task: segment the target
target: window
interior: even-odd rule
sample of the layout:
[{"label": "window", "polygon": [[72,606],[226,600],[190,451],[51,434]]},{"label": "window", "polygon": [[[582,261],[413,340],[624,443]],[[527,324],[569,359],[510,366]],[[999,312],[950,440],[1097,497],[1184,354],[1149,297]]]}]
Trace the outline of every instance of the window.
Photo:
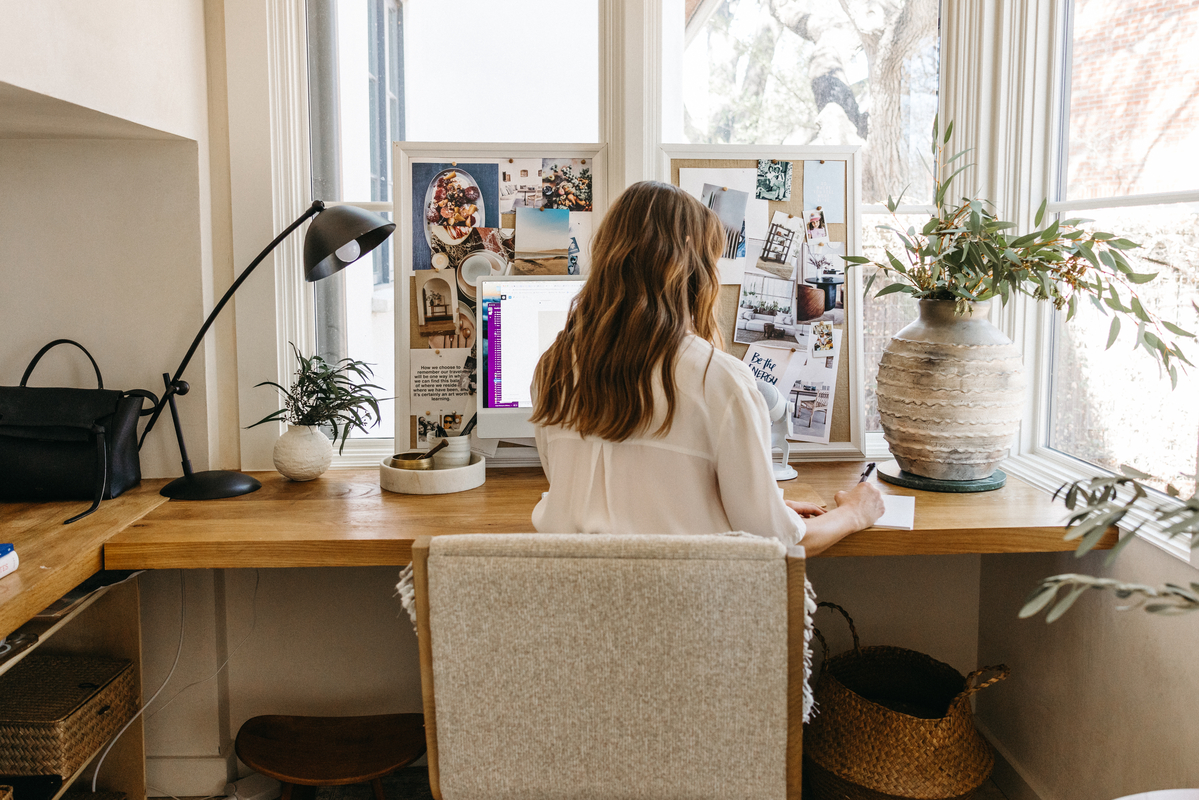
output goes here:
[{"label": "window", "polygon": [[901,0],[881,3],[851,0],[839,3],[781,3],[768,0],[689,0],[680,10],[686,18],[681,68],[665,76],[663,132],[667,141],[740,144],[863,144],[863,199],[876,204],[907,189],[908,202],[930,203],[932,191],[930,165],[931,126],[937,111],[939,63],[939,3],[935,0]]},{"label": "window", "polygon": [[[1066,87],[1060,146],[1059,201],[1049,206],[1063,218],[1089,218],[1092,226],[1142,243],[1131,260],[1135,271],[1159,273],[1158,279],[1135,288],[1143,305],[1192,332],[1199,330],[1199,178],[1199,69],[1199,4],[1183,1],[1133,5],[1096,0],[1074,0],[1066,33]],[[1112,319],[1084,303],[1069,325],[1060,314],[1053,322],[1052,383],[1046,444],[1054,450],[1111,470],[1125,463],[1177,485],[1186,494],[1194,490],[1199,440],[1199,377],[1194,369],[1180,376],[1176,390],[1148,353],[1134,348],[1135,331],[1128,330],[1110,349],[1105,348]]]},{"label": "window", "polygon": [[[681,70],[664,76],[664,137],[667,141],[740,144],[862,144],[863,254],[879,258],[892,237],[877,226],[897,224],[881,204],[890,196],[903,196],[904,228],[918,217],[909,216],[931,210],[932,191],[931,132],[938,105],[940,58],[939,7],[938,0],[904,0],[880,3],[851,0],[838,4],[778,3],[771,0],[690,0],[674,10],[686,18]],[[867,296],[863,309],[867,431],[880,431],[875,391],[878,360],[890,336],[916,317],[914,303],[904,295],[892,295],[876,301]]]},{"label": "window", "polygon": [[[599,140],[598,0],[579,0],[566,4],[545,0],[521,0],[500,4],[487,0],[459,0],[454,5],[452,26],[447,27],[446,5],[434,0],[307,0],[307,28],[312,187],[313,197],[358,205],[390,216],[394,195],[391,142],[398,141],[487,142],[491,141],[590,142]],[[371,270],[351,268],[314,285],[317,352],[329,361],[350,357],[373,364],[379,399],[395,396],[393,245],[391,239],[370,254]],[[381,423],[365,436],[356,430],[351,438],[394,439],[394,416],[385,404]]]}]

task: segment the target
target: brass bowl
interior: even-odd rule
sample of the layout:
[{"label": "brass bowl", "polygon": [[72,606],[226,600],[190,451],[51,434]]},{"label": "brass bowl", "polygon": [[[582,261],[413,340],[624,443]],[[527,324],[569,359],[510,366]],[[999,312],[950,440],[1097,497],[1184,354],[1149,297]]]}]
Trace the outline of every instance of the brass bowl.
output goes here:
[{"label": "brass bowl", "polygon": [[421,458],[427,454],[424,451],[396,454],[386,462],[391,467],[396,469],[417,470],[433,470],[434,466],[432,458]]}]

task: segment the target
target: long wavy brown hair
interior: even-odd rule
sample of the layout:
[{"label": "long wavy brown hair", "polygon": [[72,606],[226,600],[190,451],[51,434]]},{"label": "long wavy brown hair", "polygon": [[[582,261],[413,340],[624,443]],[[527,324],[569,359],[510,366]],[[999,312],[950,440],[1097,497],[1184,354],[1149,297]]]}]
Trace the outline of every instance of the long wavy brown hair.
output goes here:
[{"label": "long wavy brown hair", "polygon": [[646,433],[654,417],[653,382],[655,370],[660,376],[667,406],[663,422],[651,435],[664,435],[671,428],[676,404],[674,370],[677,354],[689,332],[719,346],[722,341],[716,325],[716,302],[719,290],[718,260],[724,244],[723,229],[716,215],[690,195],[670,184],[648,181],[632,185],[614,201],[592,239],[592,260],[588,279],[573,303],[564,329],[538,362],[534,378],[537,396],[532,421],[542,425],[557,425],[615,442]]}]

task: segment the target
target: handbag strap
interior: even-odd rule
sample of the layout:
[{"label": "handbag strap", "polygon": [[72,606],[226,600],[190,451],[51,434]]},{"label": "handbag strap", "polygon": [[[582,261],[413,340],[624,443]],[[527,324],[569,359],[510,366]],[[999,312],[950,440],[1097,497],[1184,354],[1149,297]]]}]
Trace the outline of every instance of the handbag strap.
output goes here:
[{"label": "handbag strap", "polygon": [[96,443],[96,467],[95,471],[96,479],[93,490],[93,498],[91,506],[83,512],[64,521],[63,525],[72,523],[85,517],[97,510],[102,500],[108,484],[108,461],[106,447],[105,427],[98,425],[92,425],[91,432]]},{"label": "handbag strap", "polygon": [[80,344],[74,340],[64,339],[59,339],[51,342],[43,347],[34,357],[29,364],[22,377],[19,385],[24,388],[33,371],[43,355],[51,349],[61,344],[68,344],[73,345],[83,351],[91,363],[94,369],[98,384],[98,388],[103,389],[103,382],[100,370],[97,363],[90,353]]}]

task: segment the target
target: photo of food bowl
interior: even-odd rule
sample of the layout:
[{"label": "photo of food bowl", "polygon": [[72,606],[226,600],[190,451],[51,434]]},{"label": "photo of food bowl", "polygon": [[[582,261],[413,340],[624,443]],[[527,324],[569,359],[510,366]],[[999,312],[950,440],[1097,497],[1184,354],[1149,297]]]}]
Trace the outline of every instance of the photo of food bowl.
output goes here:
[{"label": "photo of food bowl", "polygon": [[426,240],[431,246],[433,236],[448,244],[460,243],[475,227],[484,225],[485,207],[479,185],[469,173],[455,168],[440,171],[430,182],[425,196],[424,212]]}]

